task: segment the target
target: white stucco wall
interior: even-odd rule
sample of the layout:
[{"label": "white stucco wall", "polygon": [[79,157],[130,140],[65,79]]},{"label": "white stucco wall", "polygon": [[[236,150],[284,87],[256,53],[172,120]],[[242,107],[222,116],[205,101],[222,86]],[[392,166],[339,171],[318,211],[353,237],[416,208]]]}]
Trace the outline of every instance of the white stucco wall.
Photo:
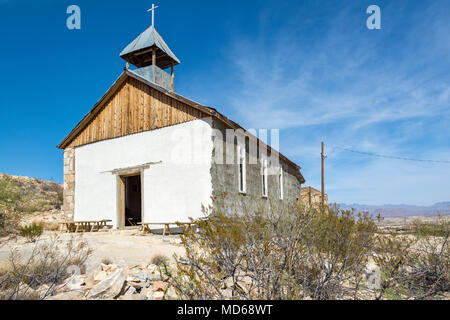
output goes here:
[{"label": "white stucco wall", "polygon": [[143,221],[150,222],[163,222],[188,221],[188,217],[196,218],[202,216],[201,204],[208,206],[211,202],[212,189],[211,174],[211,157],[213,145],[211,138],[211,119],[201,119],[169,127],[99,142],[75,148],[75,195],[74,220],[90,220],[109,219],[113,221],[113,225],[117,227],[117,185],[116,176],[106,171],[142,165],[151,162],[162,162],[152,165],[144,171],[144,178],[142,194],[144,198]]}]

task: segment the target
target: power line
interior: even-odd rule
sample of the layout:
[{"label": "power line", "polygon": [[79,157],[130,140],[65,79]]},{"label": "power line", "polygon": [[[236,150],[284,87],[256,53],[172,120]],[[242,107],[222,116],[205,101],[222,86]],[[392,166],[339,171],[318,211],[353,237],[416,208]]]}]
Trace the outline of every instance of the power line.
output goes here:
[{"label": "power line", "polygon": [[409,161],[422,162],[441,163],[445,163],[450,164],[450,161],[444,160],[434,160],[422,159],[418,159],[403,157],[394,156],[384,155],[368,152],[359,151],[347,148],[340,147],[336,146],[333,147],[333,148],[342,150],[354,153],[372,156],[375,157],[392,159]]}]

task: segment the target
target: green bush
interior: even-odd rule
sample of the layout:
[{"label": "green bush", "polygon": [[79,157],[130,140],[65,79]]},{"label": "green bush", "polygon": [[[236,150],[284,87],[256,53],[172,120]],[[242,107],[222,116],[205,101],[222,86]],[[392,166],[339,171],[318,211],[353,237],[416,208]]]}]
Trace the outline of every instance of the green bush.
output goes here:
[{"label": "green bush", "polygon": [[21,200],[21,196],[20,191],[10,178],[7,176],[3,176],[0,180],[0,210],[6,210],[10,211],[14,209]]},{"label": "green bush", "polygon": [[300,299],[307,297],[315,299],[340,299],[356,297],[369,254],[373,248],[373,244],[376,227],[368,215],[356,215],[352,212],[329,209],[325,211],[291,206],[278,206],[275,202],[270,204],[253,199],[232,201],[214,198],[214,207],[206,209],[207,218],[194,221],[198,228],[198,233],[187,232],[180,238],[186,250],[185,256],[177,258],[178,273],[171,275],[171,282],[180,297],[187,299]]},{"label": "green bush", "polygon": [[39,224],[33,223],[31,225],[25,226],[20,228],[19,234],[24,237],[25,237],[31,242],[37,241],[35,240],[42,235],[43,231],[43,226]]}]

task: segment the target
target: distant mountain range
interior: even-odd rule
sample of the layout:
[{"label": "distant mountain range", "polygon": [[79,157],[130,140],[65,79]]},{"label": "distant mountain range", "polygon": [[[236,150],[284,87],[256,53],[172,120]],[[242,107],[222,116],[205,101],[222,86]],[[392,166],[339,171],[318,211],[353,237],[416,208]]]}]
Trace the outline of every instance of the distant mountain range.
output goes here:
[{"label": "distant mountain range", "polygon": [[364,212],[366,211],[375,216],[379,214],[384,217],[389,218],[399,217],[416,216],[425,216],[450,215],[450,202],[440,202],[434,204],[430,206],[419,206],[399,204],[400,205],[393,205],[389,204],[383,205],[374,205],[352,204],[338,204],[340,208],[345,210],[349,210],[353,208],[357,211]]}]

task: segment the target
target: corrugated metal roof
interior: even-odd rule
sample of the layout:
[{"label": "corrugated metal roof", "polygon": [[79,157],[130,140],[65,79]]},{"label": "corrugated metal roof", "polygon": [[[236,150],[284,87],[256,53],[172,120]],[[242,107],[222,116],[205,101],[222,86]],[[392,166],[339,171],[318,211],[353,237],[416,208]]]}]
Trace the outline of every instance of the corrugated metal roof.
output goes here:
[{"label": "corrugated metal roof", "polygon": [[180,62],[179,60],[171,50],[153,26],[151,26],[143,32],[122,51],[120,55],[122,57],[134,52],[136,52],[148,48],[152,47],[154,45],[156,46],[164,52],[172,59],[174,60],[174,64],[179,64]]}]

